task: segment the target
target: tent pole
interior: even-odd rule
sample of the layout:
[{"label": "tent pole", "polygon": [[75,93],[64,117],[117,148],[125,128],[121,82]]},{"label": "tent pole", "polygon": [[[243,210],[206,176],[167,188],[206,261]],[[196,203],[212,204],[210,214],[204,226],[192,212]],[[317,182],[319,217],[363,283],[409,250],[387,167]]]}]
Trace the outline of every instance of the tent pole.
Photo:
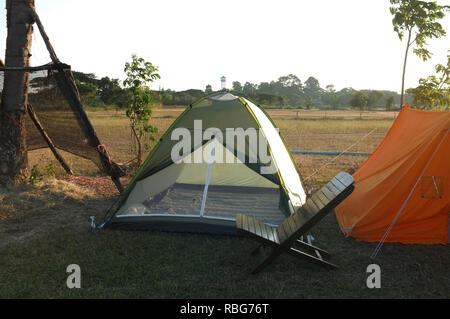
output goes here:
[{"label": "tent pole", "polygon": [[213,138],[210,143],[211,145],[211,149],[209,158],[210,162],[208,164],[206,177],[202,200],[200,212],[200,217],[203,217],[204,215],[205,206],[206,202],[207,196],[210,180],[214,154],[215,150],[215,138]]}]

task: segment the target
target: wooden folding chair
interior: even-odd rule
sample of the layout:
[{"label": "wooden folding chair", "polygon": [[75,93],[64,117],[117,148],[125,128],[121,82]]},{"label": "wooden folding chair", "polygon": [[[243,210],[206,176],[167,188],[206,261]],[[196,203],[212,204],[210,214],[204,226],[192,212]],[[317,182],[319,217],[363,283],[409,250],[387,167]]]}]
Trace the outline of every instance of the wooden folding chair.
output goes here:
[{"label": "wooden folding chair", "polygon": [[273,227],[265,224],[251,217],[241,214],[236,215],[236,225],[238,234],[246,235],[260,242],[260,246],[252,252],[252,256],[256,254],[260,251],[262,247],[267,247],[271,248],[270,253],[253,269],[252,273],[256,273],[262,270],[281,254],[285,252],[295,256],[317,264],[336,269],[337,266],[325,260],[325,258],[329,257],[329,253],[300,239],[303,236],[329,212],[332,210],[350,194],[354,189],[352,176],[343,171],[335,176],[332,180],[309,198],[306,203],[277,227]]}]

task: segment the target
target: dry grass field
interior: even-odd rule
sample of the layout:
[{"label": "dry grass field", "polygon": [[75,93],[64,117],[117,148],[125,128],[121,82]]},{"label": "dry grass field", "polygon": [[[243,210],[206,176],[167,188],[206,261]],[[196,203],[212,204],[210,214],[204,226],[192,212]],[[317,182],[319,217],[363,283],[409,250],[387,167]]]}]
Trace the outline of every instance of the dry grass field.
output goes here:
[{"label": "dry grass field", "polygon": [[[366,267],[373,262],[369,257],[376,244],[359,242],[342,236],[333,213],[329,215],[311,231],[319,246],[323,246],[331,252],[333,261],[341,267],[338,271],[329,271],[284,255],[260,275],[250,276],[249,272],[254,262],[249,255],[256,243],[244,238],[151,232],[93,230],[90,226],[90,215],[100,221],[119,194],[107,177],[102,177],[94,164],[66,153],[64,155],[78,176],[66,177],[47,149],[30,152],[30,167],[35,165],[44,176],[44,180],[35,184],[0,190],[0,298],[446,298],[450,297],[449,254],[446,246],[386,244],[376,261],[382,268],[382,289],[368,289],[366,285]],[[268,110],[291,150],[345,151],[370,153],[375,149],[393,123],[396,113],[372,112],[333,111]],[[308,191],[313,191],[325,183],[339,171],[354,172],[367,157],[361,156],[294,155],[305,185]],[[127,119],[122,113],[113,111],[98,111],[88,113],[102,141],[116,162],[125,162],[134,159]],[[153,122],[159,129],[158,137],[164,132],[183,109],[155,109]],[[80,265],[82,272],[82,289],[67,289],[66,284],[66,266],[74,263]],[[58,178],[46,177],[50,161]]]},{"label": "dry grass field", "polygon": [[[269,110],[268,112],[280,130],[290,150],[339,151],[344,151],[368,153],[372,152],[383,138],[390,127],[396,115],[396,112],[364,112],[361,119],[359,111],[279,110]],[[128,121],[123,112],[110,111],[89,112],[89,116],[96,129],[102,143],[106,145],[111,156],[115,161],[121,163],[135,159]],[[307,178],[305,184],[309,187],[316,187],[341,170],[352,172],[357,169],[366,157],[360,157],[342,156],[336,159],[327,155],[294,155],[297,164],[300,168],[303,178]],[[158,127],[157,140],[184,109],[178,108],[156,108],[153,113],[153,124]],[[62,152],[77,175],[96,175],[100,173],[95,165],[87,160]],[[52,161],[59,175],[64,173],[54,160],[53,156],[48,149],[32,151],[29,159],[31,168],[37,164],[39,169],[45,173],[45,166]],[[313,174],[315,178],[308,177]]]}]

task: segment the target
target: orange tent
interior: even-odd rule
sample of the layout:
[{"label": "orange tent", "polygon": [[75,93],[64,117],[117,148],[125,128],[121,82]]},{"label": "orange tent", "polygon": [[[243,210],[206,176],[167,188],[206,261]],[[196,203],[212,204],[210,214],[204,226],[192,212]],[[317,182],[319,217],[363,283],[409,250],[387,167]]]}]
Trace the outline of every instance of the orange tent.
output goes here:
[{"label": "orange tent", "polygon": [[354,192],[334,210],[342,232],[359,240],[374,242],[382,241],[391,242],[433,244],[446,244],[449,239],[450,189],[450,111],[434,112],[411,110],[407,104],[401,111],[384,139],[375,151],[354,174],[355,188]]}]

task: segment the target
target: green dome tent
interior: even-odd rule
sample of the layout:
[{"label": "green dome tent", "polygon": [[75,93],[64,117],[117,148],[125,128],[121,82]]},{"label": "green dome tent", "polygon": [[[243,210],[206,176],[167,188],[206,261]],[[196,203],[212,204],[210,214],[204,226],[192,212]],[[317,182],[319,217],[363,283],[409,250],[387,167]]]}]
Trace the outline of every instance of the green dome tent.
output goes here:
[{"label": "green dome tent", "polygon": [[297,168],[282,138],[267,114],[262,109],[243,97],[238,97],[228,93],[221,93],[200,100],[190,106],[178,117],[153,149],[124,192],[115,214],[101,226],[107,228],[152,229],[176,231],[223,233],[235,233],[235,215],[241,213],[254,217],[270,225],[277,225],[307,201]]}]

